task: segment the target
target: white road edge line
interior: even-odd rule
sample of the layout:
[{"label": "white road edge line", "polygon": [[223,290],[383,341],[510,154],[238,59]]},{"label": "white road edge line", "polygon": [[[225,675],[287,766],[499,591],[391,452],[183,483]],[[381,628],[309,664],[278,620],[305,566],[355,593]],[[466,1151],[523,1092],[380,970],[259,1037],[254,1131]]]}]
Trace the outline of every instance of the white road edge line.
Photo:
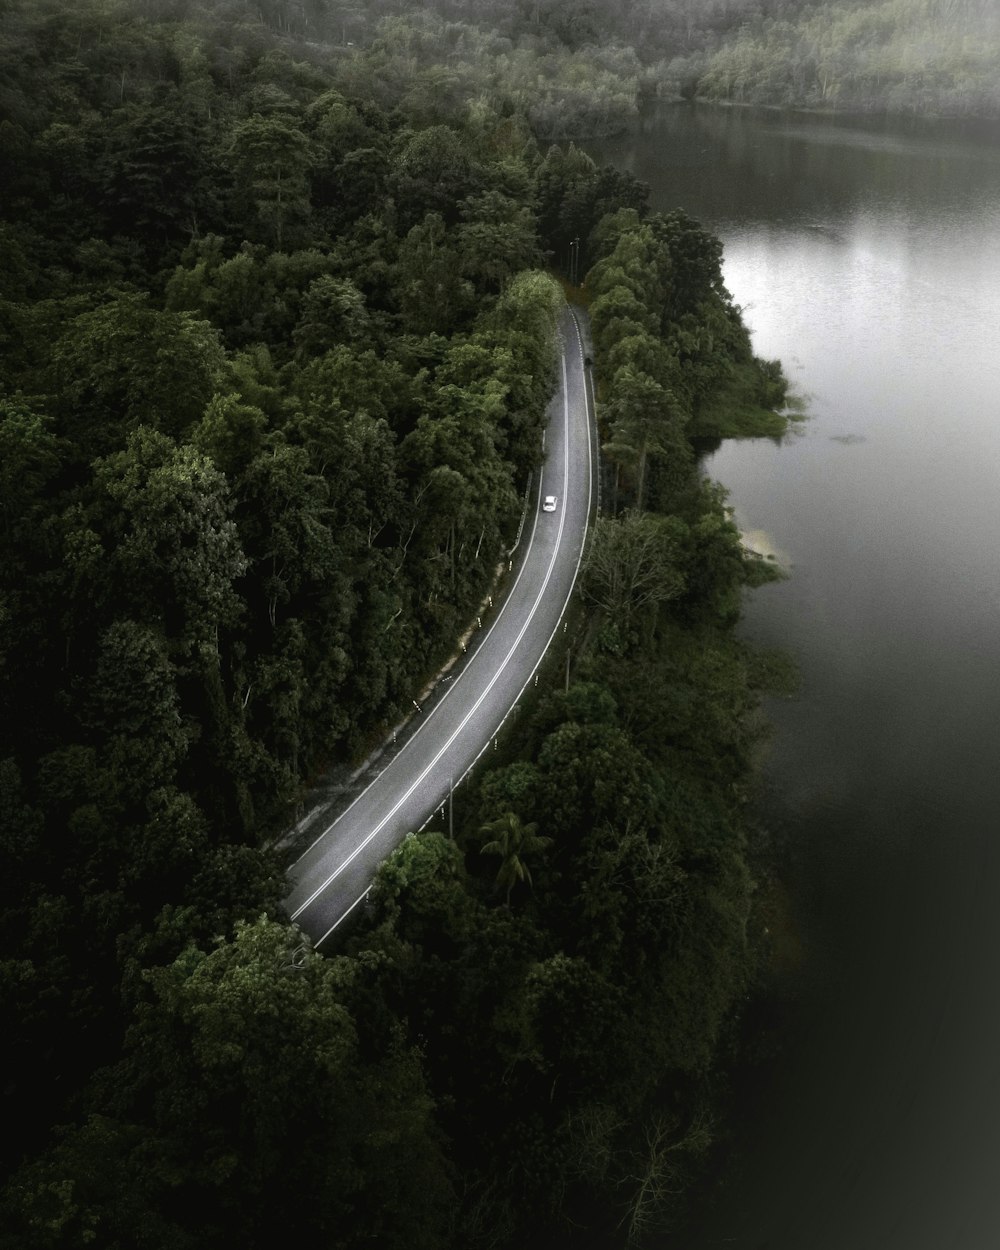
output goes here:
[{"label": "white road edge line", "polygon": [[[566,512],[565,506],[561,511],[556,541],[542,582],[532,606],[507,653],[475,702],[432,759],[378,824],[292,914],[293,921],[316,900],[373,840],[435,768],[478,710],[506,669],[531,624],[551,578],[561,546],[565,526]],[[568,478],[569,443],[568,437],[569,419],[569,404],[565,355],[562,360],[562,370],[564,401],[564,422],[567,433],[564,452],[564,481]]]},{"label": "white road edge line", "polygon": [[371,888],[369,885],[350,906],[342,914],[334,924],[323,936],[313,943],[313,949],[317,949],[335,930],[367,897]]},{"label": "white road edge line", "polygon": [[[514,703],[502,719],[495,732],[500,730],[531,680],[545,656],[557,631],[575,586],[586,543],[587,534],[589,529],[589,520],[593,497],[593,443],[592,430],[589,428],[587,443],[588,467],[588,503],[586,514],[588,522],[585,527],[573,579],[558,620],[538,660],[527,677]],[[314,949],[318,949],[321,944],[326,941],[339,926],[370,893],[370,884],[322,936],[312,944]],[[588,427],[593,426],[591,395],[584,377],[584,398]],[[454,784],[458,786],[475,766],[489,745],[489,738],[481,750]],[[583,344],[578,321],[574,312],[570,309],[578,339],[581,361],[584,357]],[[565,361],[564,364],[564,419],[568,426],[568,396],[565,396]],[[564,479],[568,477],[568,438],[564,455]],[[433,811],[421,827],[425,827],[433,816]],[[338,820],[349,811],[349,806]]]},{"label": "white road edge line", "polygon": [[[289,867],[289,871],[300,863],[335,827],[369,791],[380,780],[382,769],[378,774],[330,824],[326,827]],[[410,736],[393,758],[393,762],[400,757],[415,740],[458,686],[467,669],[463,669],[449,686],[415,732]],[[526,561],[522,561],[517,575],[494,620],[480,641],[470,661],[474,659],[499,624],[510,602],[525,570]],[[536,529],[538,520],[536,511],[532,527],[532,536],[528,543],[529,550]],[[538,484],[541,491],[541,477]]]}]

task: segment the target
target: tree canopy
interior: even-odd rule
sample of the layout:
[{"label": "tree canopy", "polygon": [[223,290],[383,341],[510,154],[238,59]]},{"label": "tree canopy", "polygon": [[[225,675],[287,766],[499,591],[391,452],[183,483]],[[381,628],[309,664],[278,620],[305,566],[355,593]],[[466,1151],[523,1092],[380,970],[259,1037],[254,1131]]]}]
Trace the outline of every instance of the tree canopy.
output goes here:
[{"label": "tree canopy", "polygon": [[[693,1158],[704,1142],[706,1077],[752,977],[754,932],[745,825],[758,672],[732,634],[742,590],[754,578],[720,494],[699,480],[689,439],[744,389],[781,393],[780,369],[757,362],[721,280],[719,244],[683,213],[650,214],[643,185],[554,140],[618,126],[637,108],[640,57],[602,34],[597,8],[493,3],[413,13],[412,6],[287,0],[10,0],[1,27],[0,395],[0,995],[5,1071],[0,1219],[11,1250],[141,1245],[160,1250],[305,1239],[331,1246],[491,1247],[558,1235],[570,1217],[599,1228],[647,1222],[663,1159]],[[514,736],[457,799],[455,840],[434,831],[407,839],[381,870],[367,909],[329,957],[320,958],[282,912],[287,834],[310,783],[326,769],[350,770],[397,722],[422,684],[452,653],[516,535],[554,384],[568,245],[591,296],[603,445],[615,492],[585,565],[586,639],[520,717]]]}]

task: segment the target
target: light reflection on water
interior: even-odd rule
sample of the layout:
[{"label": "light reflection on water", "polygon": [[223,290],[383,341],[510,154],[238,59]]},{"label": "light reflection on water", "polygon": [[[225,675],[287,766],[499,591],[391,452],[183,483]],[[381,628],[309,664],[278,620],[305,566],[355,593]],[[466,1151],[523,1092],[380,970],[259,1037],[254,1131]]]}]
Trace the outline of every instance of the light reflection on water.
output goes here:
[{"label": "light reflection on water", "polygon": [[879,126],[684,109],[602,157],[621,162],[652,185],[658,206],[681,204],[724,238],[726,285],[744,310],[760,355],[782,358],[795,390],[809,395],[806,427],[784,442],[724,443],[707,470],[729,488],[741,527],[763,531],[794,567],[791,580],[755,591],[748,605],[747,634],[790,650],[803,670],[802,694],[769,706],[776,730],[766,774],[774,820],[787,840],[791,905],[805,954],[798,1018],[781,1065],[755,1099],[725,1184],[672,1246],[788,1250],[994,1250],[1000,1243],[1000,772],[1000,435],[1000,163],[996,144],[959,129]]}]

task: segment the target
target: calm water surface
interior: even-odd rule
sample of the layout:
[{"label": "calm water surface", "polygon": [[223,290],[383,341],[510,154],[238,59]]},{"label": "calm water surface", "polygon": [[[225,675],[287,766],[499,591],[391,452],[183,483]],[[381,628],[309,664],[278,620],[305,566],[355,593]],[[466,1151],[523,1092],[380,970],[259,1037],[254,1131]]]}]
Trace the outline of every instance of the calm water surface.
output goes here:
[{"label": "calm water surface", "polygon": [[724,239],[726,284],[744,310],[759,354],[780,357],[796,391],[809,399],[807,425],[782,442],[727,443],[708,463],[708,472],[726,485],[743,528],[761,530],[792,567],[791,581],[755,592],[748,606],[747,633],[793,652],[804,676],[801,695],[770,707],[776,729],[767,778],[779,796],[771,816],[788,839],[795,918],[805,949],[796,1025],[781,1064],[760,1089],[724,1182],[692,1223],[662,1243],[685,1250],[996,1250],[1000,1245],[1000,228],[1000,145],[997,134],[943,123],[911,126],[683,107],[664,111],[635,135],[597,151],[651,184],[656,207],[683,206]]}]

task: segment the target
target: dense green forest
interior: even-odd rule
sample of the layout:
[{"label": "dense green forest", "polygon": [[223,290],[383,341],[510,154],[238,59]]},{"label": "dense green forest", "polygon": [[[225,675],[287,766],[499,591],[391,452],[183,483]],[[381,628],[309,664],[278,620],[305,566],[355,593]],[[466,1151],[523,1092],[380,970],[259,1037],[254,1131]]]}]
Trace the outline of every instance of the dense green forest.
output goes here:
[{"label": "dense green forest", "polygon": [[760,6],[727,38],[678,55],[667,63],[661,82],[668,92],[729,102],[868,112],[1000,117],[1000,11],[988,0],[827,0],[817,4]]},{"label": "dense green forest", "polygon": [[474,98],[483,106],[510,105],[529,119],[536,134],[557,139],[612,132],[629,122],[645,98],[697,98],[734,103],[856,111],[995,117],[1000,115],[1000,11],[991,0],[624,0],[614,4],[584,0],[428,0],[417,9],[407,0],[262,1],[248,8],[257,20],[307,44],[323,39],[337,45],[353,87],[386,103],[399,103],[426,120],[441,120]]},{"label": "dense green forest", "polygon": [[[0,394],[0,997],[4,1021],[2,1245],[22,1250],[84,1246],[189,1250],[310,1238],[327,1247],[501,1247],[586,1224],[635,1241],[713,1138],[715,1064],[755,974],[757,949],[747,811],[759,692],[774,674],[733,636],[743,589],[771,575],[744,553],[719,491],[697,474],[690,438],[758,424],[784,397],[780,369],[756,359],[721,279],[719,243],[682,213],[650,213],[644,187],[571,146],[548,146],[558,112],[544,77],[516,99],[516,56],[495,91],[479,91],[430,57],[427,18],[391,14],[363,55],[345,48],[372,14],[334,5],[12,0],[1,11]],[[286,920],[279,839],[311,777],[365,753],[452,648],[515,531],[554,381],[559,260],[582,239],[610,498],[584,568],[569,682],[541,688],[491,768],[461,789],[454,842],[433,831],[408,840],[381,870],[368,914],[326,959]],[[560,44],[550,81],[589,75],[600,54]]]}]

